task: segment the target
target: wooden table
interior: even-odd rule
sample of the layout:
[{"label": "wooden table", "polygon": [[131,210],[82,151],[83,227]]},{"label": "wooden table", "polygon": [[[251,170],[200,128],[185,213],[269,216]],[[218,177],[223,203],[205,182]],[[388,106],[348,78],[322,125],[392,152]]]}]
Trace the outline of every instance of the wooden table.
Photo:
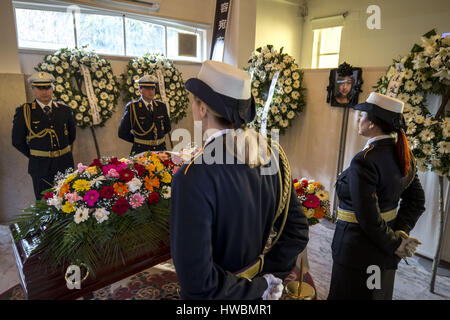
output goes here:
[{"label": "wooden table", "polygon": [[62,267],[58,272],[50,272],[40,261],[40,257],[36,254],[32,253],[33,248],[37,245],[38,241],[36,236],[15,242],[14,236],[19,229],[17,223],[10,226],[13,247],[15,258],[24,292],[27,299],[34,300],[51,300],[55,299],[60,300],[76,299],[94,291],[99,289],[170,259],[170,248],[168,239],[160,244],[158,249],[151,252],[143,252],[136,256],[126,258],[125,264],[113,265],[104,264],[97,273],[94,280],[90,275],[81,285],[81,289],[68,289],[65,278],[65,273],[67,266]]}]

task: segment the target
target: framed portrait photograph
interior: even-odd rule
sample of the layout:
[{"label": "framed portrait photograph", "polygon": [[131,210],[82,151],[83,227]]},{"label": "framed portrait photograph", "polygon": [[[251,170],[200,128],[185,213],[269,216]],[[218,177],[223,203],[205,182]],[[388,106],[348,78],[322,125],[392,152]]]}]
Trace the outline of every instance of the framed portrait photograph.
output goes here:
[{"label": "framed portrait photograph", "polygon": [[345,62],[336,69],[330,71],[328,91],[327,102],[331,104],[334,107],[352,107],[358,103],[358,96],[361,91],[362,79],[362,68],[354,68]]}]

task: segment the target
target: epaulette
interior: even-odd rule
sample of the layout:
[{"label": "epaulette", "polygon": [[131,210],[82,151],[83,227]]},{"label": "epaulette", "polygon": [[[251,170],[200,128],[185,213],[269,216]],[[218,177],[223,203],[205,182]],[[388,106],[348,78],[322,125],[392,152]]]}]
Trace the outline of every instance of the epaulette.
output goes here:
[{"label": "epaulette", "polygon": [[193,157],[189,164],[187,166],[184,172],[185,176],[187,174],[188,170],[192,164],[197,158],[203,154],[203,149],[202,151],[197,154],[197,155]]},{"label": "epaulette", "polygon": [[365,159],[367,154],[369,154],[367,153],[374,149],[375,145],[370,145],[370,146],[365,152],[363,158]]}]

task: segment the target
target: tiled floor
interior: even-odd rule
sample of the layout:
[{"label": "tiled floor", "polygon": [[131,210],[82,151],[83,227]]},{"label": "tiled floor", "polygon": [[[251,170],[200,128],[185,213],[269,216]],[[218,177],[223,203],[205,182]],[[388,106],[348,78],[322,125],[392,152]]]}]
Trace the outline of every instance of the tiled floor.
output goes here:
[{"label": "tiled floor", "polygon": [[[429,291],[429,286],[431,275],[431,261],[418,257],[409,258],[409,265],[401,262],[397,271],[394,292],[394,299],[400,300],[419,299],[433,300],[442,299],[450,299],[450,271],[445,269],[439,269],[436,284],[436,292],[439,294],[434,294]],[[312,276],[316,286],[318,299],[326,299],[328,294],[332,262],[330,249],[331,241],[334,231],[334,224],[324,220],[320,223],[310,228],[310,241],[308,247],[308,252],[309,270]],[[20,282],[17,268],[15,264],[8,227],[0,224],[0,293],[1,293]]]}]

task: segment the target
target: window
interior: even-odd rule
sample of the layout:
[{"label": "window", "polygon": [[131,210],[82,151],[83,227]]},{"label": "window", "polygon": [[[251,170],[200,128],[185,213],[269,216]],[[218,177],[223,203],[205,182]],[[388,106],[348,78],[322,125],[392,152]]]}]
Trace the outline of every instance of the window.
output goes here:
[{"label": "window", "polygon": [[319,29],[314,30],[313,50],[312,59],[312,68],[334,68],[338,67],[339,56],[342,26],[338,26],[340,27],[335,27]]},{"label": "window", "polygon": [[47,5],[40,3],[23,2],[13,1],[15,12],[18,43],[20,49],[55,50],[66,47],[84,46],[101,54],[124,56],[141,56],[147,53],[161,53],[170,59],[194,61],[199,62],[203,61],[206,54],[206,26],[172,21],[150,17],[82,6],[79,10],[70,10],[66,5]]}]

